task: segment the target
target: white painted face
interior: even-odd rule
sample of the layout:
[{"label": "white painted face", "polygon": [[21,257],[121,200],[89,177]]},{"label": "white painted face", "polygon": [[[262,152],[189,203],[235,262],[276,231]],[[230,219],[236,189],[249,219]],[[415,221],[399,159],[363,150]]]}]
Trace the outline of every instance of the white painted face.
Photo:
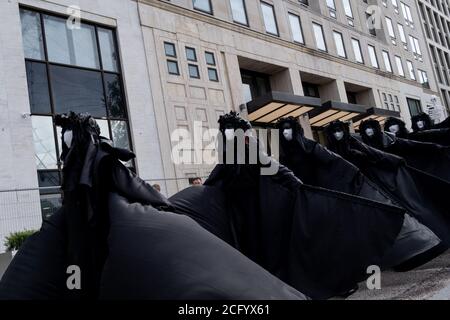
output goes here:
[{"label": "white painted face", "polygon": [[70,130],[67,131],[66,130],[63,136],[63,140],[67,147],[70,148],[72,143],[73,136],[73,132]]},{"label": "white painted face", "polygon": [[338,142],[339,141],[342,140],[344,136],[344,132],[342,131],[336,131],[334,134],[334,136]]},{"label": "white painted face", "polygon": [[234,129],[225,129],[224,131],[226,140],[229,141],[233,140],[234,136]]},{"label": "white painted face", "polygon": [[425,122],[421,120],[417,122],[417,126],[419,129],[423,129],[425,125],[424,123]]},{"label": "white painted face", "polygon": [[374,134],[375,133],[373,128],[367,128],[365,131],[366,135],[370,137],[372,137]]},{"label": "white painted face", "polygon": [[397,134],[398,133],[400,129],[398,124],[394,124],[396,125],[392,125],[389,127],[389,131],[394,134]]},{"label": "white painted face", "polygon": [[283,135],[287,141],[291,141],[293,138],[293,130],[292,128],[290,129],[284,129],[283,131]]}]

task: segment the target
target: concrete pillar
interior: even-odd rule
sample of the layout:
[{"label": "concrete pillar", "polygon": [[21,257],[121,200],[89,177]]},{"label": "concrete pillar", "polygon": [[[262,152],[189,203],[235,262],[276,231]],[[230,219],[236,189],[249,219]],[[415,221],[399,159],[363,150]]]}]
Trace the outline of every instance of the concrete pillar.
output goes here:
[{"label": "concrete pillar", "polygon": [[228,84],[230,89],[232,104],[232,109],[240,113],[239,106],[245,103],[242,90],[242,82],[241,75],[238,58],[236,54],[229,53],[225,52],[223,56],[225,63],[226,73],[228,80]]},{"label": "concrete pillar", "polygon": [[348,100],[345,87],[344,81],[341,79],[337,79],[325,84],[324,84],[319,87],[319,92],[322,102],[330,101],[337,101],[341,102],[348,103]]}]

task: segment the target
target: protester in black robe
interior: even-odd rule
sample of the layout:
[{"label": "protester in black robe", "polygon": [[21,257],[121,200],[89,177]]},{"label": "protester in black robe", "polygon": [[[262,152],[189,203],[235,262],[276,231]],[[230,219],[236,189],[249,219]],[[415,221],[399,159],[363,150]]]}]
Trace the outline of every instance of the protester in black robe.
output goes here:
[{"label": "protester in black robe", "polygon": [[332,133],[347,126],[342,121],[334,121],[327,129],[328,146],[331,150],[336,152],[359,168],[365,176],[373,182],[396,203],[406,209],[408,213],[430,229],[441,239],[442,243],[419,260],[425,261],[446,249],[450,244],[450,201],[448,196],[448,187],[447,183],[413,167],[409,166],[404,159],[392,154],[374,148],[359,141],[348,133],[348,129],[344,131],[344,138],[337,140]]},{"label": "protester in black robe", "polygon": [[[291,171],[281,165],[274,175],[263,175],[261,169],[277,162],[268,156],[260,149],[257,164],[243,163],[224,163],[217,165],[203,186],[188,188],[169,199],[177,212],[191,216],[211,231],[225,229],[228,241],[253,260],[275,275],[313,298],[322,299],[345,293],[354,288],[357,283],[367,277],[366,268],[370,265],[382,265],[391,252],[404,222],[404,210],[395,206],[354,196],[344,193],[307,185],[294,176]],[[221,118],[219,141],[232,141],[229,145],[236,145],[231,127],[235,130],[249,130],[249,124],[238,117],[234,112]],[[248,159],[249,152],[256,149],[257,141],[247,132],[245,145],[242,158]],[[216,208],[220,212],[215,213],[202,208],[202,201],[207,201],[205,205]],[[216,198],[221,205],[212,205]]]},{"label": "protester in black robe", "polygon": [[389,117],[385,122],[384,127],[384,131],[389,132],[393,134],[397,137],[406,139],[409,133],[406,127],[406,126],[405,122],[400,119],[392,117]]},{"label": "protester in black robe", "polygon": [[[41,230],[29,238],[17,253],[0,282],[0,299],[221,299],[307,299],[304,295],[281,281],[187,217],[172,213],[170,203],[158,192],[141,180],[119,161],[129,161],[135,156],[127,150],[115,148],[109,140],[99,136],[99,128],[90,116],[71,115],[55,119],[63,128],[62,138],[63,152],[61,158],[64,162],[63,177],[64,200],[62,208],[48,220],[44,221]],[[77,265],[81,270],[81,290],[69,290],[65,282],[69,276],[66,272],[69,265]]]},{"label": "protester in black robe", "polygon": [[411,118],[413,132],[408,135],[408,139],[417,141],[433,143],[438,144],[445,146],[450,146],[450,129],[448,125],[449,121],[448,119],[441,123],[434,126],[429,115],[421,113]]},{"label": "protester in black robe", "polygon": [[[410,166],[418,169],[436,177],[438,179],[446,181],[450,184],[450,147],[445,147],[438,144],[415,141],[407,139],[402,139],[388,133],[383,133],[377,120],[368,120],[362,122],[360,126],[361,135],[363,142],[371,146],[389,153],[397,155],[405,159]],[[373,135],[368,135],[367,132],[373,132]],[[446,189],[450,191],[447,187]]]},{"label": "protester in black robe", "polygon": [[[306,138],[298,121],[292,117],[281,119],[277,124],[280,140],[280,162],[288,167],[303,182],[307,184],[346,193],[393,205],[392,200],[371,181],[363,175],[359,169],[352,164],[315,141]],[[410,261],[419,261],[417,257],[434,248],[439,241],[434,233],[408,214],[405,218],[403,227],[389,256],[390,266],[411,265]],[[336,140],[344,139],[344,131],[349,131],[345,128],[337,129],[331,133]]]}]

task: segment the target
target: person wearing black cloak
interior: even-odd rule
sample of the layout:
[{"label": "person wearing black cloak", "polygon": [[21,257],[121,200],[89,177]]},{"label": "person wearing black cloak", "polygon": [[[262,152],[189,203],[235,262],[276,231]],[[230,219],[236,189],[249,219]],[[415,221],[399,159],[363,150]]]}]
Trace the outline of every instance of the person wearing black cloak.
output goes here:
[{"label": "person wearing black cloak", "polygon": [[416,141],[408,139],[403,139],[389,133],[382,132],[379,122],[372,119],[361,122],[360,128],[361,136],[364,143],[380,150],[397,155],[405,159],[410,166],[418,169],[436,177],[438,179],[446,181],[450,184],[450,147],[445,147],[439,144]]},{"label": "person wearing black cloak", "polygon": [[395,135],[396,137],[400,138],[407,139],[409,133],[406,127],[406,126],[405,122],[400,119],[394,117],[390,117],[386,119],[384,126],[384,131],[389,132]]},{"label": "person wearing black cloak", "polygon": [[[56,117],[56,123],[62,127],[63,192],[64,196],[62,208],[48,220],[44,221],[40,231],[33,235],[23,244],[0,281],[0,299],[180,299],[184,300],[203,299],[286,299],[305,300],[306,296],[281,281],[187,217],[171,212],[172,208],[167,199],[139,178],[120,162],[130,160],[135,156],[130,151],[114,147],[111,141],[100,136],[100,130],[94,119],[87,115],[72,114],[68,116]],[[82,287],[69,288],[70,276],[79,267]]]},{"label": "person wearing black cloak", "polygon": [[[191,216],[203,226],[218,235],[218,230],[227,237],[227,241],[260,265],[287,283],[315,299],[324,299],[351,291],[358,282],[367,278],[367,266],[372,265],[384,265],[393,251],[405,219],[405,211],[396,206],[344,193],[305,184],[283,165],[278,164],[278,170],[272,175],[262,174],[262,169],[277,162],[264,153],[261,147],[258,153],[258,163],[222,163],[217,165],[203,186],[187,188],[169,199],[176,212]],[[237,137],[244,137],[245,150],[234,150],[243,154],[242,158],[247,160],[252,150],[256,150],[257,141],[250,132],[250,124],[235,113],[231,113],[219,118],[220,130],[219,141],[235,146]],[[227,147],[223,153],[230,152]],[[235,132],[242,131],[239,136]]]},{"label": "person wearing black cloak", "polygon": [[[280,119],[277,124],[280,140],[280,162],[291,170],[303,183],[345,193],[393,205],[393,201],[358,169],[352,164],[315,141],[308,139],[303,135],[303,130],[298,121],[292,117]],[[393,262],[389,265],[398,267],[405,266],[413,267],[411,262],[418,263],[418,256],[425,256],[427,251],[432,250],[440,242],[434,233],[411,216],[406,214],[403,227],[390,256],[391,261],[395,255],[396,266]],[[336,140],[344,139],[348,132],[347,128],[336,128],[332,134]],[[421,259],[421,263],[427,262]]]},{"label": "person wearing black cloak", "polygon": [[[337,153],[360,169],[365,176],[377,185],[379,189],[397,204],[406,209],[408,213],[432,231],[442,242],[420,259],[422,261],[426,261],[444,251],[450,244],[450,201],[448,195],[448,184],[444,181],[408,165],[404,158],[379,150],[361,142],[349,134],[348,125],[338,120],[331,123],[327,128],[328,148]],[[378,143],[384,139],[374,138],[371,131],[378,132],[376,125],[372,127],[361,124],[360,130],[370,129],[368,135]],[[335,132],[344,132],[343,136],[336,139]]]},{"label": "person wearing black cloak", "polygon": [[448,125],[449,121],[448,119],[439,124],[433,125],[432,121],[429,115],[424,113],[419,114],[411,118],[413,132],[408,135],[408,139],[422,142],[426,142],[438,144],[445,146],[450,146],[450,129]]}]

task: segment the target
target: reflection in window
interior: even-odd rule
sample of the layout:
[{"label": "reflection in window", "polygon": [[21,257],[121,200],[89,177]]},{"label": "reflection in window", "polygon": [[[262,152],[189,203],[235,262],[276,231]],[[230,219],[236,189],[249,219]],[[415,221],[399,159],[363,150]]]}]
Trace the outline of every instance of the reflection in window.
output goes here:
[{"label": "reflection in window", "polygon": [[212,13],[212,7],[210,1],[211,0],[193,0],[193,5],[194,9],[202,11],[209,13]]},{"label": "reflection in window", "polygon": [[241,24],[248,25],[248,24],[245,5],[244,0],[230,0],[230,3],[232,11],[232,15],[234,22],[240,23]]},{"label": "reflection in window", "polygon": [[105,81],[106,96],[108,109],[110,117],[119,118],[124,118],[126,117],[122,91],[120,82],[120,78],[118,75],[105,73],[104,77]]},{"label": "reflection in window", "polygon": [[218,82],[218,77],[217,70],[213,68],[208,68],[208,72],[209,80],[212,81]]},{"label": "reflection in window", "polygon": [[20,11],[20,15],[22,27],[22,38],[24,50],[25,57],[33,59],[42,60],[45,58],[44,55],[43,38],[42,40],[41,25],[40,16],[38,13],[21,9]]},{"label": "reflection in window", "polygon": [[32,116],[31,118],[32,122],[33,140],[35,152],[36,164],[38,169],[57,169],[57,165],[56,150],[54,134],[53,129],[53,124],[52,117],[48,116]]},{"label": "reflection in window", "polygon": [[110,121],[111,125],[111,129],[113,141],[114,146],[119,148],[130,149],[130,148],[127,123],[124,121],[112,120]]},{"label": "reflection in window", "polygon": [[55,113],[67,113],[71,111],[88,113],[95,117],[101,117],[106,116],[106,110],[105,106],[103,86],[100,72],[76,69],[67,67],[55,66],[50,67],[52,90],[53,92]]},{"label": "reflection in window", "polygon": [[327,49],[322,26],[318,24],[314,23],[313,24],[313,29],[317,48],[322,51],[327,51]]},{"label": "reflection in window", "polygon": [[114,38],[113,31],[108,29],[98,28],[98,33],[103,69],[109,71],[118,72],[118,55],[115,48]]},{"label": "reflection in window", "polygon": [[[41,170],[39,171],[38,172],[38,185],[42,188],[41,191],[42,194],[54,193],[59,191],[58,187],[61,185],[59,170]],[[51,188],[51,187],[55,187],[56,188]]]},{"label": "reflection in window", "polygon": [[43,219],[47,219],[51,217],[62,205],[62,201],[61,194],[52,194],[50,195],[41,195],[40,200]]},{"label": "reflection in window", "polygon": [[100,119],[96,119],[97,124],[99,125],[100,131],[100,135],[106,138],[110,139],[110,135],[108,121],[106,120]]},{"label": "reflection in window", "polygon": [[192,79],[193,78],[199,79],[200,78],[199,69],[197,65],[195,65],[189,64],[188,67],[189,75]]},{"label": "reflection in window", "polygon": [[205,56],[206,62],[208,65],[216,65],[214,54],[215,53],[209,52],[205,52]]},{"label": "reflection in window", "polygon": [[261,7],[263,15],[263,19],[264,21],[266,32],[270,33],[271,34],[278,35],[278,29],[277,25],[273,6],[267,3],[263,2],[261,2]]},{"label": "reflection in window", "polygon": [[174,75],[180,75],[177,61],[168,60],[167,62],[168,70],[169,74]]},{"label": "reflection in window", "polygon": [[47,74],[46,65],[43,63],[39,63],[27,61],[26,66],[28,89],[30,102],[31,113],[50,113],[51,109]]},{"label": "reflection in window", "polygon": [[97,47],[94,26],[83,24],[78,28],[68,29],[66,23],[66,19],[52,16],[44,15],[44,19],[45,31],[49,61],[79,66],[99,69],[98,51]]}]

